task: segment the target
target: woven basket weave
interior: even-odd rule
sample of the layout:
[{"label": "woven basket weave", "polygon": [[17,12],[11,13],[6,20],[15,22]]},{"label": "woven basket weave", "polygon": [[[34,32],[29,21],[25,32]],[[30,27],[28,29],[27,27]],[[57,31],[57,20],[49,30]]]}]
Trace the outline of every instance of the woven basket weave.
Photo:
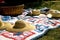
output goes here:
[{"label": "woven basket weave", "polygon": [[3,12],[4,15],[14,15],[21,14],[23,11],[24,5],[19,5],[15,6],[4,6],[0,7],[0,8]]}]

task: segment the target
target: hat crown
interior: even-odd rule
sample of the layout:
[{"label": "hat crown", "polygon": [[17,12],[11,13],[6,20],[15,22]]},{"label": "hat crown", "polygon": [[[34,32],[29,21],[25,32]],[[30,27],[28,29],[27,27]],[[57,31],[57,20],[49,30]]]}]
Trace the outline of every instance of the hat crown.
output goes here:
[{"label": "hat crown", "polygon": [[26,25],[24,21],[20,20],[21,21],[16,21],[14,27],[12,28],[19,29],[26,27]]}]

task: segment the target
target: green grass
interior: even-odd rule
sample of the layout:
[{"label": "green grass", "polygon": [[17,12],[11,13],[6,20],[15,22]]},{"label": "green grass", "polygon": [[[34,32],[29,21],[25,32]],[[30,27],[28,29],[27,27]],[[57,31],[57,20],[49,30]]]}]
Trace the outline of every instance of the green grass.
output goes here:
[{"label": "green grass", "polygon": [[43,2],[42,5],[41,5],[36,8],[42,8],[47,7],[53,9],[60,10],[60,2]]},{"label": "green grass", "polygon": [[[60,40],[60,28],[56,28],[56,29],[50,30],[47,32],[48,33],[43,36],[42,37],[36,40]],[[37,4],[35,6],[37,6],[37,7],[34,8],[43,8],[43,7],[48,7],[48,8],[56,9],[56,10],[60,10],[60,2],[59,3],[49,3],[49,2],[48,3],[47,2],[45,3],[43,2],[42,5],[39,5],[38,7]],[[34,6],[33,6],[34,7]]]},{"label": "green grass", "polygon": [[55,28],[57,29],[50,30],[48,31],[46,35],[45,35],[41,38],[37,39],[40,40],[60,40],[60,28]]},{"label": "green grass", "polygon": [[53,9],[60,10],[60,2],[58,2],[54,4],[50,7]]},{"label": "green grass", "polygon": [[[45,35],[41,38],[37,39],[40,40],[60,40],[60,28],[55,28],[57,29],[50,30],[48,31],[46,35]],[[49,6],[49,3],[48,5],[44,5],[46,6],[53,9],[60,10],[60,3],[54,3],[53,5]],[[43,7],[44,7],[44,6],[43,5]]]}]

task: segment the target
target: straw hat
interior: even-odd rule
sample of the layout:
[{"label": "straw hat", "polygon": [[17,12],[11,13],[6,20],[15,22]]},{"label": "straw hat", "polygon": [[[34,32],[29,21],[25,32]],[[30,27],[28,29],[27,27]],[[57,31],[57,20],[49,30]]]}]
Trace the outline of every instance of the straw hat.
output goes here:
[{"label": "straw hat", "polygon": [[5,30],[7,27],[12,26],[11,23],[7,22],[2,22],[4,21],[0,20],[0,30]]},{"label": "straw hat", "polygon": [[4,29],[4,26],[3,28],[4,24],[0,19],[0,30]]},{"label": "straw hat", "polygon": [[23,20],[20,20],[16,21],[14,26],[10,26],[6,28],[7,31],[14,32],[21,32],[25,31],[34,30],[35,28],[36,27],[30,24],[31,23],[26,22]]}]

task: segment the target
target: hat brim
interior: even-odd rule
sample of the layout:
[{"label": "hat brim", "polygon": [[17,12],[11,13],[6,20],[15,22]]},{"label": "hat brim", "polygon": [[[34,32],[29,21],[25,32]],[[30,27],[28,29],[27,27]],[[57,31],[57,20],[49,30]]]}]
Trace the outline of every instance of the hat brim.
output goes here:
[{"label": "hat brim", "polygon": [[3,28],[4,24],[1,20],[0,22],[0,30],[3,30],[4,28],[4,26]]},{"label": "hat brim", "polygon": [[18,29],[14,29],[13,26],[9,26],[5,29],[8,31],[13,32],[22,32],[32,30],[36,29],[35,26],[30,24],[31,23],[25,22],[26,26],[26,27]]}]

